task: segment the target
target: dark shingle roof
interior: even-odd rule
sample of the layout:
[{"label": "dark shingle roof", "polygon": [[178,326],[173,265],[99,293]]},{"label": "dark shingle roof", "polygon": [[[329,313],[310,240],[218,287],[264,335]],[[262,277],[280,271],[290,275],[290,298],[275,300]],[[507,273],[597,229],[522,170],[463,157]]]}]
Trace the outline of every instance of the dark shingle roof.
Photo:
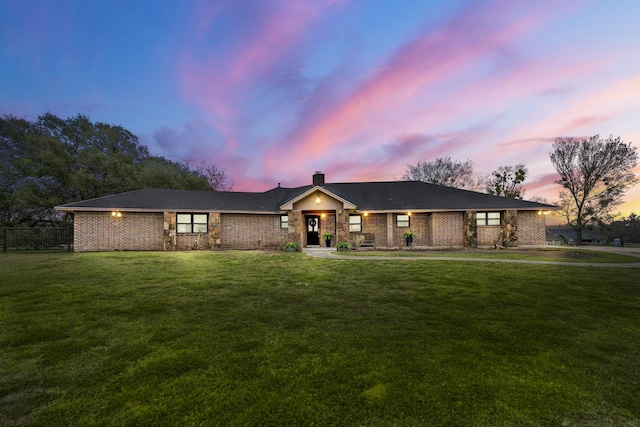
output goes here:
[{"label": "dark shingle roof", "polygon": [[[388,210],[404,211],[409,210],[439,211],[458,210],[501,210],[508,209],[527,210],[554,209],[550,205],[495,196],[415,181],[396,181],[390,182],[340,183],[328,183],[321,188],[355,204],[359,210],[383,211]],[[160,189],[145,189],[71,203],[55,207],[56,209],[66,211],[118,210],[161,211],[217,211],[258,213],[279,212],[282,205],[302,195],[314,187],[310,185],[302,187],[288,188],[278,187],[262,193],[246,192],[228,192]]]},{"label": "dark shingle roof", "polygon": [[[577,235],[576,231],[572,228],[547,227],[546,233],[548,240],[557,239],[562,239],[570,241],[574,241],[577,240]],[[606,240],[606,238],[601,235],[597,232],[592,230],[582,230],[582,237],[583,241],[596,240]]]},{"label": "dark shingle roof", "polygon": [[388,182],[345,183],[327,184],[324,188],[356,204],[360,210],[428,210],[441,211],[474,209],[479,210],[530,209],[534,210],[549,209],[548,205],[510,198],[499,197],[486,194],[416,181],[396,181]]}]

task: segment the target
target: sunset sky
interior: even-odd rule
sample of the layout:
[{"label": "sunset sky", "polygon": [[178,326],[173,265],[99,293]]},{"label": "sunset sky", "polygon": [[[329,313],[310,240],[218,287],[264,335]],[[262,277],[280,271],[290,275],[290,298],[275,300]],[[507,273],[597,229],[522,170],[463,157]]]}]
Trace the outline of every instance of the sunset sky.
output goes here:
[{"label": "sunset sky", "polygon": [[[494,0],[207,0],[200,1],[0,0],[0,113],[33,119],[48,111],[62,117],[84,114],[97,121],[120,125],[137,135],[153,154],[195,165],[203,160],[225,168],[237,191],[262,191],[277,186],[310,185],[313,171],[324,171],[328,182],[398,180],[410,164],[446,156],[459,160],[473,159],[475,172],[487,173],[502,165],[523,163],[529,168],[525,197],[542,196],[553,202],[561,188],[552,182],[558,177],[549,160],[552,142],[558,137],[617,136],[640,147],[640,0],[560,1]],[[627,193],[622,213],[640,212],[640,184]]]}]

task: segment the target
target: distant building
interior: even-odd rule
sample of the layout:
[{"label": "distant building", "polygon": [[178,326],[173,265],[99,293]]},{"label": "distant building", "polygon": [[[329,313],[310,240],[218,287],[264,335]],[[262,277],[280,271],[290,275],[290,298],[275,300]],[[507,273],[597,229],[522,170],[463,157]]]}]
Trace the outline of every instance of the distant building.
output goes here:
[{"label": "distant building", "polygon": [[[576,232],[573,228],[564,226],[565,227],[549,226],[546,230],[546,245],[575,245],[577,238]],[[607,245],[607,239],[595,231],[586,229],[582,231],[582,243],[586,245]]]}]

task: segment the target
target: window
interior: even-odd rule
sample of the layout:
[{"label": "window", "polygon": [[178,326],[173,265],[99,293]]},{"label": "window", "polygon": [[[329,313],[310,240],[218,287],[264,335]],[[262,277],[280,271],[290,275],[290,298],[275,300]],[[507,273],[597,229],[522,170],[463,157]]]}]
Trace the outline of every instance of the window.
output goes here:
[{"label": "window", "polygon": [[397,227],[410,227],[410,215],[406,214],[399,214],[397,215],[396,216],[396,223]]},{"label": "window", "polygon": [[361,217],[360,215],[350,215],[349,218],[349,231],[352,232],[361,232],[362,230]]},{"label": "window", "polygon": [[499,226],[501,218],[500,212],[479,212],[476,214],[477,224],[479,226]]},{"label": "window", "polygon": [[288,229],[288,215],[281,215],[280,220],[280,225],[282,229]]},{"label": "window", "polygon": [[177,233],[207,233],[208,214],[177,214]]}]

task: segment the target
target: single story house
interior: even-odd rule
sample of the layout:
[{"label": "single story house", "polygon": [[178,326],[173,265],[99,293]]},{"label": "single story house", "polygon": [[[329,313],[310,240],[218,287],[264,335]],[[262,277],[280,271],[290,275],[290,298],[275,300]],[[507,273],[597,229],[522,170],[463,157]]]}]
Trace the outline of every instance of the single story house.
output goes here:
[{"label": "single story house", "polygon": [[[576,231],[570,227],[565,227],[549,226],[546,231],[547,238],[546,239],[548,245],[576,245],[577,236]],[[607,239],[595,231],[586,229],[582,231],[582,242],[586,245],[607,245]]]},{"label": "single story house", "polygon": [[124,250],[185,250],[199,248],[246,249],[281,248],[288,242],[295,242],[302,247],[314,247],[323,244],[323,234],[333,233],[332,246],[344,241],[353,242],[357,236],[366,235],[368,243],[376,247],[398,247],[405,244],[404,235],[408,230],[414,233],[413,245],[427,247],[523,246],[545,244],[545,222],[543,212],[557,208],[550,205],[496,196],[415,181],[330,183],[326,183],[324,174],[317,172],[312,176],[312,184],[294,188],[277,187],[264,192],[227,192],[157,189],[144,189],[61,205],[55,209],[74,214],[74,250],[78,252]]}]

